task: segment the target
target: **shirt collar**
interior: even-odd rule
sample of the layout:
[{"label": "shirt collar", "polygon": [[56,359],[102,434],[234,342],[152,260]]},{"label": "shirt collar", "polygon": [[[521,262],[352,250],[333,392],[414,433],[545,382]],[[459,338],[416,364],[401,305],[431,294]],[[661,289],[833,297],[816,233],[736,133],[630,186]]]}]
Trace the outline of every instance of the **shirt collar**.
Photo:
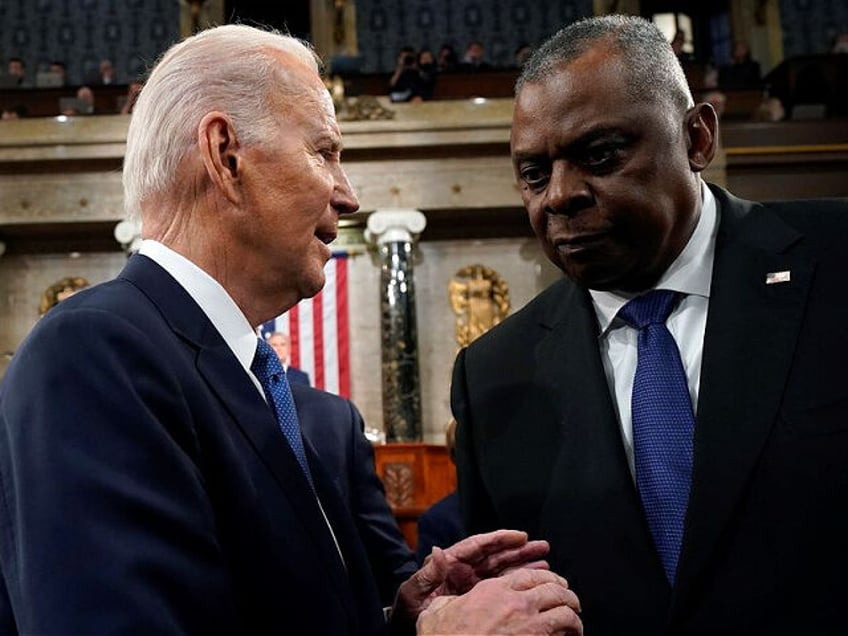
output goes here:
[{"label": "shirt collar", "polygon": [[242,312],[220,283],[190,260],[159,242],[151,239],[144,239],[141,244],[139,253],[153,260],[167,271],[187,292],[207,316],[241,364],[248,371],[255,355],[257,344],[257,335]]},{"label": "shirt collar", "polygon": [[[702,200],[701,213],[692,235],[683,250],[662,275],[653,289],[666,289],[680,292],[689,295],[695,295],[709,298],[716,237],[718,226],[718,212],[715,197],[702,179],[701,184]],[[598,320],[601,337],[605,334],[621,307],[638,294],[615,291],[589,290]]]}]

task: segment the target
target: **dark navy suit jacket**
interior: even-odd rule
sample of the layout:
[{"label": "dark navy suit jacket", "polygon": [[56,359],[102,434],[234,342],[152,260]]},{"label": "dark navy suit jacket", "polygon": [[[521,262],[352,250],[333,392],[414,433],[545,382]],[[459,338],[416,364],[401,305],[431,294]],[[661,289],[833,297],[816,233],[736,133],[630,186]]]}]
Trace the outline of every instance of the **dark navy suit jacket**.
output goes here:
[{"label": "dark navy suit jacket", "polygon": [[300,384],[310,386],[311,384],[308,373],[295,367],[287,366],[286,373],[289,384]]},{"label": "dark navy suit jacket", "polygon": [[333,394],[299,385],[291,385],[304,437],[322,461],[353,517],[367,552],[384,606],[392,606],[398,586],[413,574],[417,568],[414,556],[405,541],[386,499],[383,485],[375,471],[373,448],[365,436],[363,418],[352,402]]},{"label": "dark navy suit jacket", "polygon": [[598,636],[848,634],[848,576],[848,383],[845,376],[848,357],[848,206],[845,201],[750,202],[712,186],[720,215],[704,344],[695,432],[692,486],[675,587],[668,585],[628,465],[598,346],[598,325],[589,294],[566,279],[554,284],[521,310],[471,344],[457,359],[452,384],[452,408],[457,421],[457,460],[461,504],[469,533],[514,526],[550,543],[549,563],[580,597],[586,634]]},{"label": "dark navy suit jacket", "polygon": [[461,517],[458,492],[455,490],[436,502],[420,516],[417,523],[418,531],[418,543],[416,551],[416,558],[419,564],[423,564],[424,560],[431,554],[433,547],[445,548],[455,543],[465,537]]},{"label": "dark navy suit jacket", "polygon": [[17,352],[0,390],[0,632],[38,634],[368,634],[382,633],[385,628],[376,586],[356,528],[335,486],[312,450],[306,448],[317,492],[344,557],[342,562],[319,506],[271,411],[222,338],[188,294],[161,268],[145,256],[135,255],[116,280],[79,293],[44,316]]}]

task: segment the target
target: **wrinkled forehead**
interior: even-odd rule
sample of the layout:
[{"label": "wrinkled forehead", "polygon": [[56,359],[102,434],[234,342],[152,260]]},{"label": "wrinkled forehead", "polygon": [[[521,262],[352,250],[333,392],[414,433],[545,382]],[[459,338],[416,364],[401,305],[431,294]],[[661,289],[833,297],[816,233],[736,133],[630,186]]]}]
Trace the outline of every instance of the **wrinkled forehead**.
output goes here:
[{"label": "wrinkled forehead", "polygon": [[523,83],[515,99],[515,114],[525,114],[545,107],[550,108],[553,100],[561,108],[569,108],[589,103],[602,103],[623,98],[626,93],[626,82],[618,62],[606,55],[591,54],[582,56],[569,61],[552,63],[544,75]]}]

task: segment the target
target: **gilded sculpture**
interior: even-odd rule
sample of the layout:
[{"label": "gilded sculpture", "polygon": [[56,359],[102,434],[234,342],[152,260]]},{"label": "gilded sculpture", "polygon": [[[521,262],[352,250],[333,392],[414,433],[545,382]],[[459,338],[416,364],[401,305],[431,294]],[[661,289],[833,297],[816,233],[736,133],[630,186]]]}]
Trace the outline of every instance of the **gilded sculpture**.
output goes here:
[{"label": "gilded sculpture", "polygon": [[44,290],[39,305],[39,315],[43,315],[58,303],[74,294],[78,291],[89,286],[88,280],[82,277],[65,277],[57,281]]},{"label": "gilded sculpture", "polygon": [[449,294],[451,306],[457,317],[455,329],[456,340],[460,348],[465,347],[488,330],[502,321],[509,314],[510,306],[508,285],[495,270],[480,264],[465,266],[457,272],[449,284]]}]

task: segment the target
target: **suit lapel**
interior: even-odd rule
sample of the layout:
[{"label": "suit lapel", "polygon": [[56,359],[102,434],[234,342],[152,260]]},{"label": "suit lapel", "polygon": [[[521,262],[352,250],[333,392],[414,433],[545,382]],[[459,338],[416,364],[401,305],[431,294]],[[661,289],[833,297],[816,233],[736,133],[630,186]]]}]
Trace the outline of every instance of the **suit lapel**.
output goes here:
[{"label": "suit lapel", "polygon": [[[136,255],[130,261],[121,275],[140,288],[158,307],[174,331],[188,341],[196,350],[196,362],[198,370],[269,471],[296,512],[298,519],[305,527],[305,534],[312,539],[328,570],[334,573],[333,580],[342,590],[347,588],[345,571],[314,494],[290,447],[279,429],[273,413],[248,377],[223,339],[199,307],[181,286],[159,266],[145,257]],[[316,487],[323,498],[329,489],[325,485],[316,483]],[[309,455],[310,466],[318,462],[314,455]],[[324,471],[320,471],[320,479],[326,479]],[[341,598],[348,598],[347,593],[343,593]]]},{"label": "suit lapel", "polygon": [[634,577],[642,576],[646,569],[655,572],[657,581],[664,576],[642,513],[641,504],[630,473],[619,426],[599,352],[597,320],[587,292],[566,283],[566,298],[558,300],[551,316],[543,321],[552,330],[537,346],[538,370],[545,375],[536,379],[536,383],[553,384],[553,391],[558,397],[559,412],[554,415],[561,424],[562,441],[552,477],[545,516],[560,526],[556,529],[557,545],[552,547],[566,563],[583,562],[582,570],[607,571],[607,563],[621,573],[631,564]]},{"label": "suit lapel", "polygon": [[[272,411],[243,371],[235,362],[227,345],[222,341],[218,344],[204,343],[198,354],[197,362],[199,370],[229,412],[233,420],[245,436],[266,467],[274,476],[281,490],[297,513],[300,521],[306,528],[306,532],[316,544],[316,551],[322,555],[328,568],[338,575],[334,580],[345,580],[342,564],[315,495],[286,439],[280,430]],[[320,471],[312,470],[316,488],[323,502],[327,496],[324,485],[315,473]],[[314,455],[307,453],[311,468],[319,463]]]},{"label": "suit lapel", "polygon": [[[696,419],[693,479],[685,535],[677,579],[676,602],[698,594],[695,583],[710,563],[713,549],[735,510],[777,415],[815,264],[802,247],[801,236],[761,206],[735,199],[722,190],[713,187],[722,217],[717,241],[701,374],[701,391]],[[788,282],[765,283],[768,274],[790,272]]]}]

